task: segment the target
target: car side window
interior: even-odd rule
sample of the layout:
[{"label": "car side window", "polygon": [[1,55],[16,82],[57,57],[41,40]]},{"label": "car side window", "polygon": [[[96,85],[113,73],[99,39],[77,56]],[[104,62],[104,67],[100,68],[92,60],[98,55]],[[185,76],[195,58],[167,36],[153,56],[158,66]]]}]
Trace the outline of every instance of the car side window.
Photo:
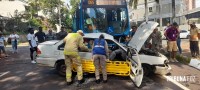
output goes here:
[{"label": "car side window", "polygon": [[119,47],[116,43],[111,40],[105,40],[107,41],[109,50],[113,51],[119,48]]},{"label": "car side window", "polygon": [[[92,53],[87,51],[87,52],[79,50],[79,55],[82,59],[86,60],[90,60],[92,56]],[[88,38],[84,38],[84,43],[86,47],[87,45],[88,49],[92,50],[90,49],[92,49],[93,41],[95,39]]]},{"label": "car side window", "polygon": [[84,38],[84,44],[89,48],[87,49],[92,49],[92,46],[94,42],[94,39],[90,38]]},{"label": "car side window", "polygon": [[126,59],[126,54],[124,50],[115,42],[111,40],[106,40],[108,44],[109,50],[109,59],[112,61],[125,61]]},{"label": "car side window", "polygon": [[58,50],[64,50],[65,43],[63,43],[58,46]]}]

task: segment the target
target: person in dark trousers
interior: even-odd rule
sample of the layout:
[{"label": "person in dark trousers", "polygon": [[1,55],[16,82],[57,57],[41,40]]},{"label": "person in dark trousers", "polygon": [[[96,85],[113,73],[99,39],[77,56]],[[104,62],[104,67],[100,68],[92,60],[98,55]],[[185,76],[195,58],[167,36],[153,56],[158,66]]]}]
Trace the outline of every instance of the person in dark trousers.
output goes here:
[{"label": "person in dark trousers", "polygon": [[61,27],[61,31],[58,33],[57,34],[57,39],[60,40],[64,39],[67,35],[68,33],[66,31],[65,27]]},{"label": "person in dark trousers", "polygon": [[200,31],[196,26],[195,24],[191,24],[190,27],[191,27],[190,32],[190,40],[189,38],[190,42],[190,48],[192,57],[196,57],[195,58],[199,57],[199,43]]},{"label": "person in dark trousers", "polygon": [[99,84],[100,82],[100,75],[99,70],[101,66],[103,77],[103,82],[105,83],[107,82],[107,78],[106,63],[106,57],[109,58],[108,47],[107,43],[104,38],[104,36],[102,33],[97,40],[96,38],[94,41],[93,49],[92,50],[92,54],[93,56],[92,57],[94,61],[95,71],[96,83]]},{"label": "person in dark trousers", "polygon": [[36,36],[38,40],[38,43],[41,43],[45,41],[45,37],[46,37],[45,33],[42,31],[42,27],[39,27],[39,31],[35,34],[35,38]]},{"label": "person in dark trousers", "polygon": [[28,41],[29,41],[30,55],[31,59],[31,63],[35,64],[36,62],[34,56],[35,58],[34,53],[35,52],[36,54],[37,48],[37,44],[36,37],[35,37],[33,28],[29,28],[29,34],[27,36]]}]

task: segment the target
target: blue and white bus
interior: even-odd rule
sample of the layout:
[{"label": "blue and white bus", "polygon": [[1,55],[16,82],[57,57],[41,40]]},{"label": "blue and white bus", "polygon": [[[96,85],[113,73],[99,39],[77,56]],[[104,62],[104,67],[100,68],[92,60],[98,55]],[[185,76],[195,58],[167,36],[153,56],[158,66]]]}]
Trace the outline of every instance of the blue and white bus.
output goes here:
[{"label": "blue and white bus", "polygon": [[84,33],[95,33],[102,32],[110,34],[114,36],[115,37],[119,37],[128,35],[130,31],[130,27],[129,20],[128,12],[126,0],[81,0],[79,6],[76,11],[76,12],[73,17],[73,31],[75,32],[80,29],[84,31]]}]

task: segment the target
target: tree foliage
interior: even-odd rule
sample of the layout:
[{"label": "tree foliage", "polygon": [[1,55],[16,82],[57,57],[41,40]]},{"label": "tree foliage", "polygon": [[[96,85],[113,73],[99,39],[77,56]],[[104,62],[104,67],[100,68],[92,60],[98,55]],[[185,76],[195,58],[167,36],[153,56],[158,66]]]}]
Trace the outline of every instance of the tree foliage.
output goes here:
[{"label": "tree foliage", "polygon": [[72,8],[71,8],[70,12],[73,16],[75,13],[75,12],[79,5],[80,1],[81,0],[70,0],[70,4]]},{"label": "tree foliage", "polygon": [[[69,11],[65,5],[64,7],[64,2],[63,2],[60,0],[28,0],[27,3],[29,5],[25,6],[26,10],[25,17],[29,20],[29,24],[32,26],[37,26],[35,27],[41,26],[45,28],[53,28],[51,27],[55,28],[55,24],[58,24],[59,22],[59,15],[58,11],[60,8],[60,14],[62,25],[67,27],[71,27],[71,18],[69,18],[70,13],[69,12]],[[42,12],[42,16],[41,14]]]}]

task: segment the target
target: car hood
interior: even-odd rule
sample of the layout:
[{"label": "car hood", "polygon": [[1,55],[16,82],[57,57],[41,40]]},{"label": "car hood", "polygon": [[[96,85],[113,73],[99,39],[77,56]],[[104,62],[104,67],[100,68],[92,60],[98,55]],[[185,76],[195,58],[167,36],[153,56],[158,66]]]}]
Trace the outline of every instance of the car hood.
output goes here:
[{"label": "car hood", "polygon": [[130,46],[134,48],[139,52],[141,49],[143,45],[148,38],[156,27],[158,26],[158,23],[157,22],[149,21],[148,22],[144,22],[140,25],[132,38],[128,44],[128,46]]}]

